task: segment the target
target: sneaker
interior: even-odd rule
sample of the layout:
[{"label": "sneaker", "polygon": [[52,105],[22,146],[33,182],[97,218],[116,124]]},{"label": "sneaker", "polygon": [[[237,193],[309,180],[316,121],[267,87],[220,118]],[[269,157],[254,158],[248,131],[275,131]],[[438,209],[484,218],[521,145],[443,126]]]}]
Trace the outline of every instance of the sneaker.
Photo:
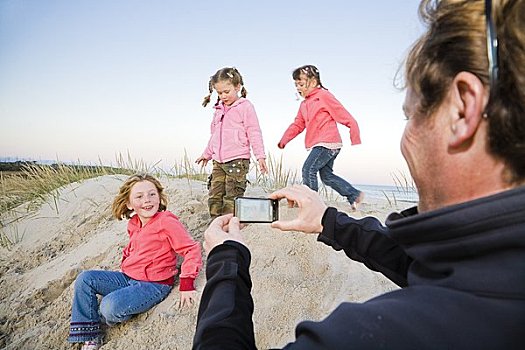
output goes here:
[{"label": "sneaker", "polygon": [[81,350],[96,350],[100,349],[101,345],[98,341],[94,341],[93,340],[89,341],[85,341],[82,347],[81,346]]},{"label": "sneaker", "polygon": [[364,192],[361,191],[358,196],[351,205],[352,210],[357,210],[358,206],[358,204],[362,202],[364,198]]}]

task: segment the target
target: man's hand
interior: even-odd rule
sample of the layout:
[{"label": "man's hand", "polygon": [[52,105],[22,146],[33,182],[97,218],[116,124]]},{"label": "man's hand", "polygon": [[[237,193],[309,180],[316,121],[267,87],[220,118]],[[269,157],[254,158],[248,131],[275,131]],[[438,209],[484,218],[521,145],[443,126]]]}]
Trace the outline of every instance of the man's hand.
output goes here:
[{"label": "man's hand", "polygon": [[240,233],[240,226],[239,219],[232,214],[228,214],[216,218],[205,231],[204,236],[205,237],[204,248],[208,255],[212,249],[218,245],[222,244],[225,240],[233,240],[245,245],[244,240]]},{"label": "man's hand", "polygon": [[279,220],[272,223],[271,227],[286,231],[300,231],[306,233],[320,233],[323,228],[321,221],[327,207],[320,197],[318,193],[303,185],[294,185],[276,191],[269,195],[269,198],[276,199],[287,198],[289,208],[290,207],[298,206],[299,210],[297,218],[287,221]]}]

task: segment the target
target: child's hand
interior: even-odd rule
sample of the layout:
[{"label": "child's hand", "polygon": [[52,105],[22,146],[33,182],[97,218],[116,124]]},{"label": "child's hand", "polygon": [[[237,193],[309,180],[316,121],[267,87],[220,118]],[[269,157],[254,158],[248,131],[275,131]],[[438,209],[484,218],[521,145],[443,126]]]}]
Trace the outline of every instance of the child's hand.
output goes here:
[{"label": "child's hand", "polygon": [[208,161],[209,160],[205,158],[201,156],[201,157],[198,158],[195,162],[195,163],[200,164],[202,161],[202,167],[205,167],[207,165]]},{"label": "child's hand", "polygon": [[268,173],[268,169],[264,158],[262,158],[258,160],[259,168],[260,166],[261,172],[262,174],[266,174]]},{"label": "child's hand", "polygon": [[179,291],[180,295],[179,310],[185,307],[191,307],[196,304],[197,300],[197,294],[195,290],[191,291]]}]

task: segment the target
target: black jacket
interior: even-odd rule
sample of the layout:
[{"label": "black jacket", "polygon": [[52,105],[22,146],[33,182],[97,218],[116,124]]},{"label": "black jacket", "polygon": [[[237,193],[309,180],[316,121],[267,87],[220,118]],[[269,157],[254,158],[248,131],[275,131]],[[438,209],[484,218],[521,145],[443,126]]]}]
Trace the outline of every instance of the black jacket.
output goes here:
[{"label": "black jacket", "polygon": [[[389,216],[384,227],[375,218],[353,219],[333,208],[328,208],[323,217],[323,231],[317,239],[337,250],[343,250],[350,257],[383,274],[402,287],[363,303],[343,303],[321,322],[302,321],[296,328],[296,341],[287,345],[287,349],[525,349],[525,214],[525,186],[492,196],[422,214],[413,209]],[[214,347],[218,349],[254,348],[252,319],[253,303],[250,294],[251,284],[248,271],[250,259],[248,250],[237,242],[227,242],[212,251],[208,258],[207,283],[202,298],[194,343],[194,349],[208,349],[207,339],[214,339]],[[209,307],[220,302],[220,307]],[[236,267],[228,266],[231,261]]]}]

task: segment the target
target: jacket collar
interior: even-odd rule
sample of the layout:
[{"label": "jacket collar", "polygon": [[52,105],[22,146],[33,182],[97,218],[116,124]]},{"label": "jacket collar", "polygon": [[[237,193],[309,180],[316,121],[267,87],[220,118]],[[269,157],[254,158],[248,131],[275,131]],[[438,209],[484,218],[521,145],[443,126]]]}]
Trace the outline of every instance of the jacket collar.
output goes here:
[{"label": "jacket collar", "polygon": [[142,226],[142,223],[139,217],[135,214],[130,218],[129,225],[136,228],[140,228],[139,229],[150,225],[160,217],[162,212],[158,212],[145,224],[147,225]]},{"label": "jacket collar", "polygon": [[305,98],[306,99],[310,98],[314,96],[319,93],[323,89],[319,87],[317,87],[309,93]]},{"label": "jacket collar", "polygon": [[490,196],[424,213],[418,214],[415,208],[392,214],[387,219],[388,235],[400,244],[414,261],[411,265],[408,274],[409,284],[431,284],[465,290],[481,295],[506,295],[510,297],[525,298],[525,265],[523,257],[525,256],[525,186]]},{"label": "jacket collar", "polygon": [[[229,106],[230,109],[242,104],[243,103],[247,100],[243,97],[240,97],[239,99],[235,101],[232,105]],[[224,110],[225,108],[225,107],[222,101],[220,101],[219,104],[214,106],[215,109],[219,109]]]}]

